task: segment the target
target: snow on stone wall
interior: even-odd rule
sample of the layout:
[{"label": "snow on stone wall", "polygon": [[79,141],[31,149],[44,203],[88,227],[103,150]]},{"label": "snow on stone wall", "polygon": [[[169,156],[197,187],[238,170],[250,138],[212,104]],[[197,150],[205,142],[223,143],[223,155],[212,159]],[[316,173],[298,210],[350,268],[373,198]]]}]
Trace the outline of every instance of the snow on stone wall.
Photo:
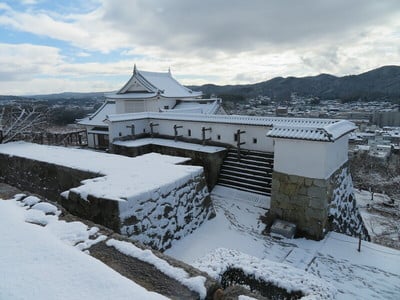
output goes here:
[{"label": "snow on stone wall", "polygon": [[213,214],[213,210],[202,167],[180,164],[188,161],[188,158],[150,153],[134,158],[92,151],[26,143],[10,143],[0,145],[0,178],[23,189],[56,199],[71,213],[127,235],[159,250],[164,250],[170,246],[173,240],[179,239],[194,230]]},{"label": "snow on stone wall", "polygon": [[358,236],[361,234],[362,239],[366,240],[370,240],[370,237],[364,224],[360,213],[357,207],[353,188],[352,177],[346,163],[342,168],[335,172],[331,178],[331,182],[333,187],[331,203],[329,205],[329,212],[328,214],[332,229],[334,231],[351,236]]},{"label": "snow on stone wall", "polygon": [[336,288],[327,282],[307,272],[282,263],[278,263],[265,259],[261,259],[230,249],[218,248],[204,257],[198,260],[194,264],[195,267],[206,273],[215,279],[221,281],[224,273],[231,269],[235,269],[242,270],[244,274],[260,281],[264,287],[270,284],[285,290],[289,293],[301,292],[304,296],[300,299],[334,299],[337,292]]},{"label": "snow on stone wall", "polygon": [[201,173],[184,182],[177,182],[169,187],[159,188],[146,195],[139,195],[124,202],[119,202],[119,206],[121,227],[120,232],[129,237],[155,249],[163,251],[170,247],[172,242],[181,238],[192,232],[202,224],[206,220],[211,217],[214,213],[206,184],[203,173]]}]

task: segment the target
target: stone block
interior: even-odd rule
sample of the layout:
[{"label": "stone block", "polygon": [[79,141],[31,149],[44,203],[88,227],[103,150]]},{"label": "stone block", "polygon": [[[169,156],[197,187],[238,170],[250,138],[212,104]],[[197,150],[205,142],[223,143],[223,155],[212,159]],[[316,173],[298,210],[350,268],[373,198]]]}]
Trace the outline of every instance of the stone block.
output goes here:
[{"label": "stone block", "polygon": [[297,194],[298,185],[293,183],[289,183],[288,185],[287,183],[285,194],[289,195],[287,196],[292,196]]},{"label": "stone block", "polygon": [[305,212],[307,216],[311,219],[316,219],[321,220],[325,218],[326,213],[324,213],[324,210],[311,208],[307,208]]},{"label": "stone block", "polygon": [[293,175],[289,175],[289,179],[288,177],[290,183],[297,183],[299,178],[298,176]]},{"label": "stone block", "polygon": [[279,202],[283,203],[285,203],[289,202],[289,197],[287,195],[283,194],[278,194],[277,196],[276,194],[276,198]]},{"label": "stone block", "polygon": [[305,186],[309,187],[313,184],[313,180],[310,178],[304,178],[304,182]]},{"label": "stone block", "polygon": [[271,234],[274,235],[278,235],[283,236],[287,238],[293,238],[296,232],[296,225],[293,223],[292,223],[278,219],[277,220],[276,219],[271,227]]},{"label": "stone block", "polygon": [[276,179],[272,179],[272,190],[274,190],[278,191],[280,187],[280,181]]},{"label": "stone block", "polygon": [[319,187],[311,186],[308,190],[307,196],[314,198],[318,198],[325,199],[327,195],[327,190],[323,188]]},{"label": "stone block", "polygon": [[318,209],[327,209],[328,205],[327,201],[326,199],[316,198],[309,198],[309,205],[311,208]]},{"label": "stone block", "polygon": [[329,185],[328,184],[327,180],[319,179],[314,179],[313,181],[313,185],[319,187],[325,188]]},{"label": "stone block", "polygon": [[305,186],[301,186],[298,190],[298,195],[306,196],[308,194],[308,190]]}]

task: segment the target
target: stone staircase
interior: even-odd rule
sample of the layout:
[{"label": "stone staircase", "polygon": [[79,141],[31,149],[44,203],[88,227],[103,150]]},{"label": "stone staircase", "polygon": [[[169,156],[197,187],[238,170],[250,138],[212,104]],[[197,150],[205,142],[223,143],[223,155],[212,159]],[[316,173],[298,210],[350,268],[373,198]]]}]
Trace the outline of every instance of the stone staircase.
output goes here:
[{"label": "stone staircase", "polygon": [[234,148],[229,150],[221,168],[219,178],[218,185],[253,193],[270,196],[271,194],[271,188],[273,164],[273,153],[252,151],[248,150],[240,150],[240,158],[239,160],[237,148]]}]

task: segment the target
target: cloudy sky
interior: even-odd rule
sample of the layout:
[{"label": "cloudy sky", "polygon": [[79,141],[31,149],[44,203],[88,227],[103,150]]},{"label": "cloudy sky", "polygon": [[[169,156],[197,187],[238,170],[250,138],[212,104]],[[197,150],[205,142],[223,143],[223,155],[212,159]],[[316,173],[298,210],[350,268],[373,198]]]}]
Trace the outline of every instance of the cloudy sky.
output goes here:
[{"label": "cloudy sky", "polygon": [[0,94],[30,94],[53,93],[68,91],[108,91],[120,88],[130,77],[134,63],[142,70],[165,71],[170,67],[174,76],[185,84],[202,84],[206,83],[223,84],[253,83],[270,79],[277,76],[303,76],[327,73],[338,75],[357,74],[384,65],[400,65],[400,1],[396,0],[184,0],[19,0],[0,1]]}]

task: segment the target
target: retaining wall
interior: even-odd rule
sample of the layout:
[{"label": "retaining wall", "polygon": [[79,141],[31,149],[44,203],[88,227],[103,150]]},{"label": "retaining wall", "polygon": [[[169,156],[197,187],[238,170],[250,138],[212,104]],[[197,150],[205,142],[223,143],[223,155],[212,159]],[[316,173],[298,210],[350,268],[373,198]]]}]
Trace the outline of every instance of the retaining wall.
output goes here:
[{"label": "retaining wall", "polygon": [[83,171],[43,162],[0,154],[0,180],[24,190],[41,195],[47,198],[58,202],[71,213],[105,226],[161,251],[169,248],[173,240],[177,240],[195,230],[206,220],[215,214],[212,206],[203,172],[194,174],[187,181],[167,187],[150,192],[125,201],[117,201],[104,198],[98,198],[88,194],[85,200],[77,193],[70,189],[81,185],[81,181],[91,178],[99,177],[104,175]]},{"label": "retaining wall", "polygon": [[272,219],[279,218],[296,224],[298,232],[302,235],[313,238],[318,240],[322,239],[327,231],[332,230],[350,235],[357,236],[361,233],[365,239],[368,239],[368,235],[357,208],[352,188],[352,184],[351,177],[348,170],[347,162],[327,179],[318,179],[286,174],[274,171],[272,175],[272,188],[270,218]]}]

